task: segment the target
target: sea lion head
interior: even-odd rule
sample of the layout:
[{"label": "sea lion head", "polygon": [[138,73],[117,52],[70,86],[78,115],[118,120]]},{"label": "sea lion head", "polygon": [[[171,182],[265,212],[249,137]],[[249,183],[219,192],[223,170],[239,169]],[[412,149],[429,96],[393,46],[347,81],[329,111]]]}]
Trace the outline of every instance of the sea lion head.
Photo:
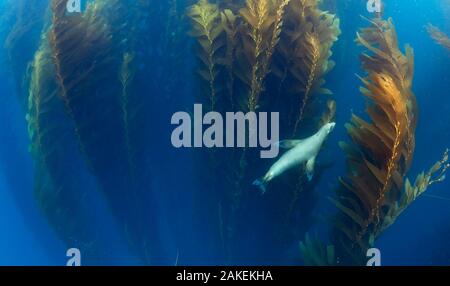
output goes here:
[{"label": "sea lion head", "polygon": [[327,123],[324,127],[324,129],[327,135],[331,133],[334,129],[336,125],[336,123],[334,122],[329,122],[331,123]]}]

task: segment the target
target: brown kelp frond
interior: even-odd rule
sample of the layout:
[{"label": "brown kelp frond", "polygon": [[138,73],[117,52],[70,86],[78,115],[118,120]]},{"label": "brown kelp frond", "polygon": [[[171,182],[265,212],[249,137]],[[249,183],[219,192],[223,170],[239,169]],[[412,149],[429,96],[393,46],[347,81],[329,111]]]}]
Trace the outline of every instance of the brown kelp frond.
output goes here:
[{"label": "brown kelp frond", "polygon": [[[117,22],[118,15],[123,12],[123,4],[117,1],[100,1],[90,2],[83,14],[66,15],[66,6],[67,0],[53,0],[51,6],[53,14],[52,23],[48,37],[52,51],[53,60],[56,77],[59,88],[58,94],[64,103],[67,113],[74,123],[74,127],[83,155],[96,176],[102,180],[112,172],[117,172],[128,177],[130,171],[123,162],[127,162],[126,146],[125,142],[128,135],[125,130],[123,118],[129,114],[123,107],[123,83],[129,84],[130,78],[120,78],[119,74],[121,70],[121,58],[124,53],[121,43],[113,38],[116,34],[123,34],[127,26]],[[132,41],[131,30],[127,35],[128,42]],[[113,152],[115,157],[108,153]],[[115,142],[113,147],[110,142]]]},{"label": "brown kelp frond", "polygon": [[296,98],[297,106],[295,113],[293,132],[295,136],[299,126],[305,115],[305,111],[311,102],[313,93],[322,94],[330,94],[330,91],[322,88],[322,86],[325,82],[323,78],[334,66],[334,62],[330,60],[332,54],[331,49],[340,34],[339,23],[339,19],[333,15],[318,8],[318,1],[314,0],[292,0],[288,6],[285,26],[286,28],[282,36],[279,47],[280,61],[281,68],[277,66],[274,70],[276,74],[280,79],[282,85],[289,76],[294,82],[293,87],[287,90],[289,95]]},{"label": "brown kelp frond", "polygon": [[429,23],[426,27],[427,31],[432,39],[437,43],[445,48],[450,51],[450,38],[443,32],[437,27]]},{"label": "brown kelp frond", "polygon": [[93,90],[86,83],[94,84],[89,79],[108,58],[107,54],[110,47],[110,36],[109,32],[105,30],[107,26],[101,17],[97,17],[98,4],[90,4],[85,14],[66,16],[66,6],[67,0],[52,0],[52,6],[53,16],[51,29],[49,35],[49,39],[53,52],[53,59],[57,81],[60,88],[59,94],[63,100],[69,115],[76,124],[76,132],[82,146],[80,126],[74,110],[76,105],[75,101],[79,100],[79,97],[87,96]]},{"label": "brown kelp frond", "polygon": [[316,239],[311,239],[309,235],[306,233],[305,241],[300,243],[300,250],[302,257],[304,265],[309,266],[335,266],[336,264],[335,250],[334,246],[330,245],[324,245],[320,240]]},{"label": "brown kelp frond", "polygon": [[347,154],[349,170],[347,177],[341,180],[341,188],[338,201],[333,201],[345,218],[350,221],[350,226],[343,222],[337,227],[348,240],[350,245],[357,244],[363,250],[375,239],[386,217],[389,209],[393,207],[402,195],[405,175],[409,169],[414,150],[416,119],[418,113],[414,95],[411,90],[411,86],[413,74],[413,56],[412,51],[408,46],[404,55],[397,47],[397,37],[391,20],[385,21],[379,19],[373,21],[370,27],[361,30],[356,40],[370,52],[362,55],[361,59],[364,68],[369,75],[361,80],[366,87],[361,88],[361,93],[370,101],[367,110],[370,120],[366,121],[354,114],[350,123],[346,125],[347,131],[352,140],[352,146],[341,142],[341,146]]},{"label": "brown kelp frond", "polygon": [[216,105],[218,92],[217,90],[216,83],[219,72],[219,56],[218,51],[223,47],[224,43],[220,36],[223,31],[223,27],[220,22],[221,21],[221,17],[218,5],[210,3],[206,0],[199,0],[199,2],[189,8],[188,15],[192,21],[192,26],[191,35],[197,39],[200,49],[198,56],[204,66],[198,71],[202,78],[208,83],[210,104],[211,110],[214,110]]},{"label": "brown kelp frond", "polygon": [[240,77],[248,87],[248,93],[247,106],[250,111],[256,110],[260,100],[260,96],[264,89],[264,81],[269,72],[271,61],[277,45],[280,39],[283,23],[283,18],[286,6],[289,4],[290,0],[247,0],[245,7],[240,10],[240,14],[243,19],[246,28],[243,31],[243,53],[247,64],[250,68],[247,75]]},{"label": "brown kelp frond", "polygon": [[376,55],[375,59],[367,54],[363,54],[361,57],[363,68],[380,74],[384,73],[389,74],[396,83],[398,83],[398,89],[402,92],[411,89],[412,81],[414,70],[414,58],[412,48],[408,45],[405,46],[405,55],[399,49],[396,31],[391,18],[386,21],[379,19],[375,19],[373,20],[368,20],[373,24],[369,27],[364,29],[357,33],[357,43],[365,47],[370,52]]},{"label": "brown kelp frond", "polygon": [[408,179],[406,179],[404,191],[401,196],[397,203],[391,208],[389,210],[383,222],[383,225],[380,227],[376,236],[380,235],[383,231],[392,225],[396,220],[408,207],[428,190],[431,185],[444,181],[446,173],[450,167],[449,160],[449,150],[446,150],[441,160],[435,163],[427,172],[423,172],[417,176],[413,185]]}]

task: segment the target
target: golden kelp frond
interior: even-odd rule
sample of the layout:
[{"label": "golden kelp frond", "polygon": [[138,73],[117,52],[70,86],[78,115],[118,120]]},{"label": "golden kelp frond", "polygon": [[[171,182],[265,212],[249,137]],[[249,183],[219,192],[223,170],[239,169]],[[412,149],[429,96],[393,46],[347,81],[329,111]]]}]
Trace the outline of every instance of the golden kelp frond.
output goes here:
[{"label": "golden kelp frond", "polygon": [[206,0],[200,0],[198,3],[190,7],[188,14],[192,21],[192,28],[191,35],[196,38],[200,46],[200,50],[198,56],[204,67],[199,72],[201,76],[209,85],[209,97],[211,110],[214,110],[216,105],[218,92],[217,90],[216,83],[220,68],[219,63],[218,51],[225,45],[220,37],[223,31],[223,27],[220,22],[221,21],[221,17],[218,5],[210,3]]},{"label": "golden kelp frond", "polygon": [[383,224],[375,235],[377,236],[381,234],[384,230],[391,226],[402,213],[415,201],[428,190],[431,185],[444,181],[446,173],[450,167],[449,160],[449,150],[446,150],[441,160],[437,162],[431,167],[429,171],[420,173],[413,184],[406,178],[405,184],[405,188],[399,200],[395,204],[392,208],[390,208],[383,222]]},{"label": "golden kelp frond", "polygon": [[280,39],[283,23],[283,19],[286,7],[291,0],[246,0],[246,7],[240,10],[240,14],[245,24],[245,29],[243,29],[243,53],[246,63],[240,65],[250,67],[247,73],[242,74],[241,78],[248,87],[248,102],[247,106],[250,111],[256,110],[260,100],[260,96],[264,89],[264,81],[269,72],[271,61],[277,45]]},{"label": "golden kelp frond", "polygon": [[274,70],[275,75],[279,77],[282,85],[289,78],[294,81],[293,87],[287,89],[289,95],[296,98],[295,102],[299,105],[296,110],[295,115],[294,136],[304,116],[305,110],[310,103],[314,93],[323,94],[330,94],[330,91],[322,88],[324,81],[323,77],[334,67],[334,62],[330,60],[332,54],[331,49],[340,34],[339,23],[339,19],[333,15],[323,11],[318,8],[318,1],[314,0],[292,0],[288,6],[287,11],[285,27],[279,46],[280,61]]},{"label": "golden kelp frond", "polygon": [[227,80],[226,87],[227,85],[228,94],[232,109],[234,109],[234,100],[235,102],[234,93],[234,72],[235,58],[238,39],[238,24],[237,15],[235,15],[231,9],[225,9],[221,14],[221,23],[223,27],[226,34],[227,41],[226,46],[226,53],[224,62],[227,72]]},{"label": "golden kelp frond", "polygon": [[317,239],[311,239],[307,233],[304,242],[300,242],[300,249],[302,256],[303,263],[307,266],[335,266],[336,264],[335,250],[334,246],[330,245],[324,245]]},{"label": "golden kelp frond", "polygon": [[[347,155],[349,170],[347,177],[341,180],[341,189],[338,193],[339,200],[333,202],[341,210],[343,218],[337,219],[337,228],[347,240],[346,248],[350,249],[349,245],[358,245],[362,253],[376,238],[390,208],[394,207],[402,195],[405,175],[409,169],[414,149],[417,108],[414,96],[411,89],[413,70],[413,56],[412,51],[408,46],[405,55],[397,48],[397,38],[392,21],[374,20],[369,28],[363,29],[358,35],[358,42],[370,52],[361,56],[363,67],[369,75],[361,81],[366,85],[360,91],[370,101],[366,111],[371,121],[367,122],[354,114],[351,121],[346,127],[353,144],[340,143]],[[348,223],[339,223],[339,221],[348,221]]]},{"label": "golden kelp frond", "polygon": [[397,84],[399,90],[408,97],[408,92],[411,88],[414,69],[414,58],[412,48],[408,45],[405,46],[405,55],[399,49],[396,31],[391,18],[386,21],[378,19],[368,20],[373,24],[369,27],[361,30],[357,35],[357,43],[365,47],[368,51],[376,56],[375,58],[367,54],[363,54],[361,57],[363,68],[368,71],[372,71],[381,74],[385,73],[391,76],[393,81]]},{"label": "golden kelp frond", "polygon": [[426,27],[427,31],[432,39],[436,41],[437,43],[445,48],[450,51],[450,38],[443,32],[438,28],[432,25],[433,24],[428,24]]}]

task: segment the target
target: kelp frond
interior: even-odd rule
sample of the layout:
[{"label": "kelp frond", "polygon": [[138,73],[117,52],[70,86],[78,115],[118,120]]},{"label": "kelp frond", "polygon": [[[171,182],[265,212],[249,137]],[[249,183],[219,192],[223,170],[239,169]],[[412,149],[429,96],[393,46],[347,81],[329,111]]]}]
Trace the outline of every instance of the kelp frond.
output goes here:
[{"label": "kelp frond", "polygon": [[346,125],[347,131],[352,140],[353,144],[340,143],[348,158],[349,171],[346,178],[341,179],[341,189],[338,193],[340,201],[334,201],[337,207],[351,224],[341,223],[337,227],[346,238],[350,240],[350,245],[358,245],[363,250],[370,245],[379,233],[387,216],[388,210],[392,208],[400,198],[403,191],[404,178],[408,171],[414,150],[416,121],[418,111],[414,95],[411,90],[413,74],[413,53],[411,48],[407,46],[405,55],[399,50],[396,33],[391,20],[386,21],[378,19],[371,22],[371,26],[361,30],[357,37],[357,42],[366,48],[369,52],[361,56],[362,65],[368,74],[366,78],[361,79],[365,87],[361,88],[361,92],[370,101],[366,111],[371,121],[368,122],[353,114],[351,122]]},{"label": "kelp frond", "polygon": [[435,163],[427,172],[423,172],[418,175],[413,184],[406,178],[404,191],[401,196],[397,203],[394,204],[392,208],[390,208],[383,222],[383,224],[375,235],[377,236],[381,234],[384,230],[391,226],[396,220],[408,207],[428,190],[431,185],[445,181],[446,173],[450,167],[449,160],[449,150],[446,150],[441,160]]},{"label": "kelp frond", "polygon": [[[27,119],[28,125],[28,132],[31,142],[30,151],[34,156],[38,156],[41,154],[44,143],[43,143],[46,132],[41,124],[42,116],[46,114],[44,106],[56,98],[56,94],[55,87],[52,76],[53,74],[50,49],[44,40],[36,54],[34,59],[30,65],[32,72],[30,79],[29,90]],[[45,155],[41,157],[45,159]]]},{"label": "kelp frond", "polygon": [[246,0],[246,6],[240,10],[240,14],[244,21],[246,28],[244,31],[244,54],[250,67],[249,74],[242,78],[245,84],[249,87],[248,104],[248,109],[252,111],[256,110],[260,100],[260,96],[264,89],[264,81],[269,72],[271,61],[276,47],[279,41],[283,23],[283,19],[285,8],[289,3],[289,0]]},{"label": "kelp frond", "polygon": [[[82,124],[76,113],[78,102],[81,97],[86,97],[94,89],[86,83],[94,84],[89,80],[94,74],[99,65],[104,64],[102,61],[106,60],[110,45],[110,34],[105,30],[107,26],[96,13],[99,4],[90,4],[85,15],[72,15],[67,18],[66,11],[66,6],[67,0],[53,0],[51,5],[53,14],[52,25],[49,35],[49,41],[51,46],[56,77],[60,90],[58,94],[62,99],[65,105],[67,113],[75,123],[75,131],[79,140],[80,146],[84,154],[86,148],[82,133]],[[84,66],[79,63],[85,61]]]},{"label": "kelp frond", "polygon": [[[70,121],[66,120],[66,115],[63,104],[58,96],[58,86],[56,82],[54,67],[51,54],[52,52],[47,38],[43,37],[39,48],[30,64],[30,75],[27,119],[31,153],[35,161],[35,197],[40,208],[60,238],[68,244],[75,240],[79,243],[85,243],[89,241],[84,214],[85,209],[83,203],[84,194],[77,182],[78,176],[73,174],[76,164],[69,149],[72,145],[74,137],[69,126]],[[64,168],[61,168],[61,162],[64,162]]]},{"label": "kelp frond", "polygon": [[450,38],[443,32],[437,27],[432,25],[433,24],[428,24],[426,27],[427,31],[432,39],[436,41],[436,43],[437,43],[445,48],[450,51]]},{"label": "kelp frond", "polygon": [[202,78],[208,83],[209,89],[209,95],[211,110],[214,110],[217,100],[218,93],[216,83],[220,68],[219,61],[218,52],[224,45],[223,41],[220,37],[223,31],[223,27],[220,22],[221,18],[219,8],[217,4],[209,3],[208,0],[201,0],[197,3],[189,8],[188,15],[192,21],[192,26],[191,35],[197,39],[200,49],[198,56],[204,66],[198,71]]},{"label": "kelp frond", "polygon": [[292,0],[287,8],[286,24],[286,28],[281,40],[279,51],[282,60],[281,67],[275,68],[275,74],[280,78],[281,84],[284,84],[288,76],[294,81],[293,87],[288,89],[288,95],[298,98],[295,101],[299,104],[296,109],[294,121],[293,134],[296,134],[299,126],[305,116],[305,110],[311,103],[313,94],[331,94],[329,90],[321,88],[325,82],[323,78],[334,66],[334,62],[330,60],[332,54],[331,49],[340,34],[339,23],[339,19],[333,15],[323,11],[318,8],[318,1],[314,0]]}]

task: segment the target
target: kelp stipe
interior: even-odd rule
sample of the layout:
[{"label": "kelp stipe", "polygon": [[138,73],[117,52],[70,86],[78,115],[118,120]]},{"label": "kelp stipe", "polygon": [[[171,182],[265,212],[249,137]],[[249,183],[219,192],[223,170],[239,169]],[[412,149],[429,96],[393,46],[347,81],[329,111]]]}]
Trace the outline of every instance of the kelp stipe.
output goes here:
[{"label": "kelp stipe", "polygon": [[289,94],[287,100],[292,103],[295,109],[291,111],[294,115],[290,121],[293,131],[293,136],[297,135],[298,128],[305,116],[305,112],[312,103],[314,99],[314,94],[330,94],[332,92],[322,87],[325,82],[324,76],[332,70],[335,64],[331,59],[332,54],[331,50],[341,32],[339,28],[339,20],[336,16],[325,11],[320,10],[318,6],[319,1],[313,0],[292,0],[287,8],[285,26],[281,38],[278,50],[277,60],[273,70],[275,75],[279,78],[280,92]]},{"label": "kelp stipe", "polygon": [[426,29],[432,39],[437,43],[445,48],[449,51],[450,51],[450,38],[443,32],[437,27],[432,25],[433,24],[428,24],[426,27]]}]

